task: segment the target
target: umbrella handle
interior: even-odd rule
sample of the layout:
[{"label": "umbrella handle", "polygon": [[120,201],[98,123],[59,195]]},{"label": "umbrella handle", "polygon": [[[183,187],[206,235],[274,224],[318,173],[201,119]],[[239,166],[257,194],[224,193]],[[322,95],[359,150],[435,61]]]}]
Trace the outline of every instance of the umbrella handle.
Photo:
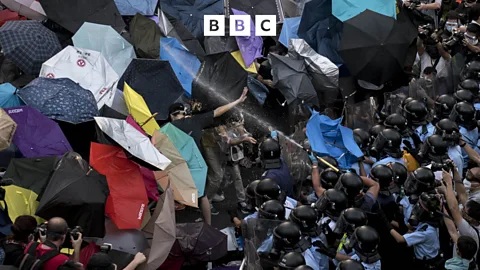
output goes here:
[{"label": "umbrella handle", "polygon": [[148,118],[145,122],[140,125],[140,127],[142,127],[146,124],[157,115],[158,115],[158,112],[155,112],[153,115]]},{"label": "umbrella handle", "polygon": [[324,164],[332,169],[336,172],[340,172],[340,170],[327,161],[321,157],[320,157],[311,151],[307,149],[304,148],[305,151],[309,154],[313,154],[313,155],[316,159],[320,161]]}]

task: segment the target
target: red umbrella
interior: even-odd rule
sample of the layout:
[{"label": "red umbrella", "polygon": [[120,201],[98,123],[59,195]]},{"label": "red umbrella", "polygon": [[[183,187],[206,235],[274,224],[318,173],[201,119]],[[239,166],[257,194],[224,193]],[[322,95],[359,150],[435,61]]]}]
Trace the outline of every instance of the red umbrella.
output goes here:
[{"label": "red umbrella", "polygon": [[16,12],[12,11],[8,9],[5,9],[0,11],[0,26],[2,26],[5,22],[13,20],[26,20],[27,18],[23,16],[21,16]]},{"label": "red umbrella", "polygon": [[128,159],[121,147],[100,144],[91,142],[90,163],[92,167],[102,174],[106,176],[108,184],[110,190],[110,194],[107,199],[106,208],[106,213],[112,220],[119,229],[136,229],[140,228],[144,217],[144,212],[148,210],[148,201],[143,180],[142,175],[137,164]]}]

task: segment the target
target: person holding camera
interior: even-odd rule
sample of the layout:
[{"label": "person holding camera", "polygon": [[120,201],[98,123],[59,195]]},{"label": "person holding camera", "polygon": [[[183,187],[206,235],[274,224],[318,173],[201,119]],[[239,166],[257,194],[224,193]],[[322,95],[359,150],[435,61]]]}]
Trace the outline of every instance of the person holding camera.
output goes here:
[{"label": "person holding camera", "polygon": [[410,9],[414,9],[429,17],[433,20],[435,24],[435,28],[437,28],[439,23],[438,14],[442,4],[442,0],[403,0],[403,5],[409,8]]},{"label": "person holding camera", "polygon": [[452,56],[446,51],[444,47],[440,42],[438,37],[433,38],[431,34],[434,34],[434,27],[430,25],[419,26],[418,30],[419,34],[417,40],[417,49],[418,55],[420,62],[420,77],[424,77],[424,70],[428,67],[432,67],[436,70],[436,74],[440,74],[446,67]]}]

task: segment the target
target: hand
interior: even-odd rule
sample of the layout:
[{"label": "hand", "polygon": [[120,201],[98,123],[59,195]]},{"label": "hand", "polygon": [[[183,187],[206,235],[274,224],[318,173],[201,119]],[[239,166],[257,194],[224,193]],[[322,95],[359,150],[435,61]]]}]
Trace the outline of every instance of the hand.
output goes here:
[{"label": "hand", "polygon": [[423,10],[425,8],[425,4],[421,3],[420,5],[415,8],[418,10]]},{"label": "hand", "polygon": [[332,249],[330,249],[326,246],[323,243],[323,242],[317,240],[311,244],[316,247],[317,247],[316,251],[327,256],[331,258],[335,258],[336,256],[336,250]]},{"label": "hand", "polygon": [[465,38],[464,40],[463,38],[462,43],[464,46],[468,46],[469,44],[467,40]]},{"label": "hand", "polygon": [[410,4],[410,1],[405,1],[401,4],[404,6],[410,6],[411,2]]},{"label": "hand", "polygon": [[314,153],[310,153],[309,156],[310,159],[312,163],[317,163],[318,165],[318,161],[317,158],[312,154]]},{"label": "hand", "polygon": [[75,250],[79,251],[81,247],[82,241],[83,243],[82,233],[78,233],[78,237],[76,240],[71,234],[70,239],[71,237],[72,246],[74,249]]},{"label": "hand", "polygon": [[243,91],[241,96],[239,97],[238,102],[241,103],[245,101],[247,97],[248,89],[247,87],[244,87]]},{"label": "hand", "polygon": [[273,88],[273,81],[271,80],[266,79],[268,80],[263,80],[263,83],[270,87],[271,88]]},{"label": "hand", "polygon": [[241,220],[236,217],[234,217],[233,220],[234,223],[236,228],[240,228],[242,223]]},{"label": "hand", "polygon": [[133,260],[135,263],[139,265],[140,264],[144,263],[146,261],[146,257],[143,253],[139,252],[135,255],[135,256]]},{"label": "hand", "polygon": [[451,186],[452,184],[452,177],[449,172],[446,171],[442,169],[442,176],[443,180],[446,184],[447,186]]},{"label": "hand", "polygon": [[242,140],[245,142],[247,142],[252,144],[256,144],[257,142],[255,139],[249,136],[248,136]]}]

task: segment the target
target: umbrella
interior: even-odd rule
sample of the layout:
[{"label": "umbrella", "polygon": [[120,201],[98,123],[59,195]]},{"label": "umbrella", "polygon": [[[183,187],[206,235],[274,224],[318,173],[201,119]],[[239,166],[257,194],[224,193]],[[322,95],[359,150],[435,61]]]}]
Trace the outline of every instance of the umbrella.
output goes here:
[{"label": "umbrella", "polygon": [[75,124],[69,122],[61,121],[56,121],[63,133],[70,143],[72,150],[79,154],[87,161],[89,160],[90,148],[91,142],[95,140],[95,136],[96,132],[95,127],[95,121],[90,121],[84,122]]},{"label": "umbrella", "polygon": [[2,151],[9,148],[14,136],[17,126],[17,125],[11,117],[2,109],[0,109],[0,151]]},{"label": "umbrella", "polygon": [[250,92],[256,99],[260,105],[264,104],[266,99],[269,92],[268,88],[262,83],[251,76],[248,77],[248,82],[247,87]]},{"label": "umbrella", "polygon": [[168,107],[177,100],[182,95],[184,91],[171,66],[168,61],[144,59],[134,59],[120,79],[117,87],[123,87],[124,83],[125,82],[144,98],[149,109],[157,114],[155,119],[160,120],[164,120],[168,118]]},{"label": "umbrella", "polygon": [[202,108],[206,110],[211,110],[235,100],[240,96],[247,82],[247,73],[242,66],[240,66],[230,53],[225,52],[206,56],[199,73],[193,82],[192,87],[192,98],[202,102]]},{"label": "umbrella", "polygon": [[160,127],[156,121],[155,121],[154,117],[150,111],[142,96],[135,91],[125,82],[124,85],[124,94],[126,101],[126,103],[130,113],[135,120],[145,132],[151,136],[153,135],[154,131],[160,129]]},{"label": "umbrella", "polygon": [[[175,200],[190,206],[198,207],[198,202],[197,198],[198,192],[197,188],[191,174],[187,163],[168,136],[159,131],[155,131],[152,138],[152,142],[159,151],[173,162],[164,170],[168,173],[169,178],[174,186],[173,193]],[[156,179],[161,178],[156,175]],[[179,133],[182,131],[176,131]]]},{"label": "umbrella", "polygon": [[332,2],[332,11],[333,15],[337,17],[340,21],[344,22],[354,17],[368,9],[376,13],[391,17],[395,19],[397,14],[396,10],[397,8],[396,1],[370,0],[371,1],[355,0],[336,0]]},{"label": "umbrella", "polygon": [[105,104],[110,105],[113,103],[114,93],[114,87],[118,80],[118,76],[108,62],[99,52],[91,50],[76,48],[72,46],[67,47],[44,63],[40,72],[40,77],[53,78],[68,78],[77,83],[82,87],[92,92],[95,98],[99,110]]},{"label": "umbrella", "polygon": [[26,20],[26,17],[20,16],[17,12],[9,10],[10,9],[5,9],[0,11],[0,26],[2,26],[6,21],[21,20]]},{"label": "umbrella", "polygon": [[351,74],[357,78],[378,85],[380,85],[392,79],[395,75],[403,73],[403,68],[408,48],[417,35],[417,31],[411,22],[403,21],[397,21],[390,17],[367,10],[344,23],[343,37],[340,45],[339,52]]},{"label": "umbrella", "polygon": [[18,92],[18,96],[28,105],[38,110],[43,114],[51,119],[63,121],[75,124],[93,120],[93,116],[98,116],[97,104],[95,98],[91,92],[83,88],[68,78],[53,79],[45,78],[37,78]]},{"label": "umbrella", "polygon": [[[255,30],[253,20],[251,20],[250,35],[248,36],[237,36],[236,38],[238,46],[243,58],[244,62],[247,67],[253,63],[256,58],[262,57],[263,39],[259,36],[255,36]],[[248,15],[245,11],[237,10],[232,8],[233,14],[236,15]]]},{"label": "umbrella", "polygon": [[251,62],[253,63],[249,66],[246,66],[246,65],[242,57],[242,55],[240,51],[234,51],[236,52],[232,52],[231,54],[238,63],[247,71],[253,73],[257,73],[257,69],[256,68],[255,63]]},{"label": "umbrella", "polygon": [[343,61],[337,51],[340,42],[342,29],[342,22],[331,14],[332,6],[332,0],[311,0],[310,2],[306,3],[297,32],[298,36],[303,39],[319,54],[330,59],[335,65],[343,64]]},{"label": "umbrella", "polygon": [[229,36],[208,36],[204,38],[204,42],[205,50],[207,55],[225,52],[232,52],[237,51],[239,50],[235,37]]},{"label": "umbrella", "polygon": [[242,10],[243,11],[250,15],[253,20],[256,15],[276,15],[277,22],[281,22],[283,19],[283,15],[278,5],[277,4],[276,0],[227,0],[226,2],[227,10],[230,11],[230,9]]},{"label": "umbrella", "polygon": [[0,84],[0,107],[3,108],[13,107],[20,106],[24,105],[24,104],[17,94],[17,88],[12,85],[9,83],[3,83],[5,84]]},{"label": "umbrella", "polygon": [[172,162],[161,154],[153,145],[148,138],[138,131],[124,120],[114,119],[102,117],[95,117],[95,120],[100,129],[132,155],[161,170],[163,170]]},{"label": "umbrella", "polygon": [[62,131],[56,123],[40,113],[38,110],[29,106],[8,108],[6,111],[9,115],[18,125],[14,136],[13,137],[13,142],[20,150],[25,157],[30,158],[46,156],[60,156],[73,149],[70,145]]},{"label": "umbrella", "polygon": [[292,39],[297,39],[298,37],[297,33],[301,19],[301,17],[295,17],[293,18],[286,18],[283,23],[281,31],[279,38],[279,42],[288,48],[289,46],[289,41]]},{"label": "umbrella", "polygon": [[136,14],[130,23],[130,28],[129,26],[132,42],[139,57],[143,58],[147,58],[158,59],[159,55],[160,40],[161,34],[160,30],[156,23],[146,17],[139,14]]},{"label": "umbrella", "polygon": [[182,22],[188,30],[192,33],[194,37],[199,38],[203,36],[204,24],[204,15],[224,15],[224,5],[222,0],[160,0],[160,4],[163,11],[176,18]]},{"label": "umbrella", "polygon": [[20,88],[26,85],[36,77],[36,75],[29,75],[22,72],[11,60],[0,54],[0,83],[11,83],[15,87]]},{"label": "umbrella", "polygon": [[87,22],[108,25],[112,26],[117,32],[121,32],[125,28],[125,24],[115,3],[114,0],[98,0],[94,1],[86,0],[73,0],[69,1],[57,0],[42,0],[41,2],[48,18],[62,26],[71,32],[76,33],[83,23]]},{"label": "umbrella", "polygon": [[133,46],[127,41],[111,27],[109,26],[85,22],[75,34],[72,38],[73,43],[75,47],[97,51],[103,55],[113,69],[114,69],[118,76],[121,76],[133,58],[136,57]]},{"label": "umbrella", "polygon": [[[306,2],[311,1],[309,0],[280,0],[280,6],[282,9],[285,18],[292,18],[301,16]],[[284,18],[284,23],[285,21],[285,19]]]},{"label": "umbrella", "polygon": [[187,96],[191,98],[192,92],[192,82],[196,75],[200,66],[200,61],[185,48],[181,44],[177,39],[173,38],[160,38],[160,59],[164,60],[169,61],[171,65]]},{"label": "umbrella", "polygon": [[312,149],[320,155],[328,155],[333,157],[338,160],[340,167],[345,169],[350,168],[352,164],[356,162],[358,158],[363,156],[362,152],[355,142],[353,135],[353,131],[350,129],[340,125],[344,117],[334,120],[330,119],[328,116],[322,115],[315,111],[314,110],[310,119],[307,124],[306,133]]},{"label": "umbrella", "polygon": [[46,19],[46,15],[39,1],[35,0],[0,0],[0,2],[4,5],[9,9],[17,12],[21,15],[33,20],[42,21]]},{"label": "umbrella", "polygon": [[339,68],[327,58],[322,56],[314,51],[303,39],[290,39],[289,55],[293,58],[305,61],[306,67],[318,96],[320,101],[324,104],[330,104],[335,101],[339,94],[338,82],[339,78]]},{"label": "umbrella", "polygon": [[109,196],[107,199],[105,212],[112,220],[119,229],[135,229],[140,228],[143,219],[144,213],[148,205],[148,200],[143,182],[142,175],[139,169],[138,165],[128,159],[123,151],[120,147],[92,143],[91,149],[90,160],[91,166],[106,177],[110,192]]},{"label": "umbrella", "polygon": [[[202,197],[204,193],[207,171],[208,168],[205,161],[202,156],[200,151],[193,138],[174,126],[170,122],[161,128],[160,131],[164,134],[168,136],[168,138],[178,151],[183,159],[186,161],[187,165],[196,187],[198,191],[198,197]],[[192,194],[191,201],[195,201]],[[183,181],[188,183],[184,178]],[[178,157],[177,160],[178,163]]]},{"label": "umbrella", "polygon": [[128,117],[126,116],[112,108],[106,105],[105,105],[99,110],[100,116],[111,118],[120,119],[124,120]]},{"label": "umbrella", "polygon": [[36,212],[36,215],[48,220],[53,217],[61,217],[65,219],[70,227],[77,226],[82,226],[84,237],[104,237],[105,233],[105,227],[98,224],[104,224],[105,220],[105,204],[109,191],[105,176],[101,175],[95,170],[89,167],[87,162],[82,159],[76,152],[67,152],[58,163],[43,194]]},{"label": "umbrella", "polygon": [[116,250],[135,255],[138,252],[142,252],[149,248],[148,243],[144,235],[141,231],[134,229],[128,229],[126,230],[118,228],[112,220],[106,218],[105,223],[106,234],[101,243],[108,243],[112,245],[112,250]]},{"label": "umbrella", "polygon": [[138,13],[142,15],[153,15],[158,2],[158,0],[115,0],[115,3],[122,16],[133,16],[137,14]]},{"label": "umbrella", "polygon": [[292,58],[278,55],[276,54],[269,54],[269,60],[272,67],[273,81],[274,86],[281,92],[289,105],[298,99],[303,101],[307,104],[318,105],[318,98],[316,92],[307,72],[306,66],[303,60],[296,60]]},{"label": "umbrella", "polygon": [[[18,148],[12,142],[9,147],[7,149],[0,151],[0,168],[4,168],[5,169],[9,166],[10,162],[13,158],[22,158],[23,156]],[[1,228],[1,223],[0,225],[0,230]],[[1,215],[0,213],[0,217],[1,219]]]},{"label": "umbrella", "polygon": [[3,54],[14,62],[24,73],[32,75],[37,75],[41,69],[42,63],[46,61],[61,50],[61,46],[56,35],[37,21],[7,21],[0,29],[0,45],[3,51]]},{"label": "umbrella", "polygon": [[164,193],[160,196],[154,212],[150,220],[143,229],[143,231],[154,235],[153,236],[150,252],[148,258],[147,265],[149,270],[156,270],[166,259],[176,239],[176,227],[175,210],[173,200],[172,188],[168,185]]}]

